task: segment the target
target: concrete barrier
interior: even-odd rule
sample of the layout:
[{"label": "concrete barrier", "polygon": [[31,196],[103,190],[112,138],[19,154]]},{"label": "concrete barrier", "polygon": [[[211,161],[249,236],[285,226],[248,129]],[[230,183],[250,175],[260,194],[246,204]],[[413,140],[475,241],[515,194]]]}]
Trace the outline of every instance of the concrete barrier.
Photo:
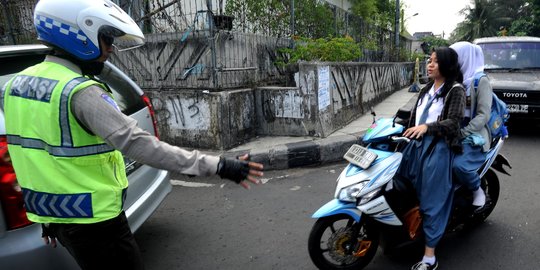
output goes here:
[{"label": "concrete barrier", "polygon": [[[324,138],[347,124],[395,91],[411,83],[414,63],[340,63],[302,62],[298,64],[298,83],[293,87],[255,87],[254,85],[272,84],[289,85],[292,76],[287,69],[277,64],[279,48],[288,47],[289,40],[230,32],[222,33],[215,37],[216,48],[213,52],[208,45],[206,31],[148,35],[148,43],[143,47],[113,56],[111,60],[130,75],[145,91],[151,99],[159,119],[159,129],[163,140],[183,147],[213,150],[223,150],[233,148],[257,136],[310,136]],[[219,65],[213,67],[212,53]]]},{"label": "concrete barrier", "polygon": [[219,92],[213,92],[201,90],[179,89],[148,91],[153,103],[160,124],[159,128],[163,140],[184,147],[217,150],[226,150],[244,143],[257,136],[301,136],[326,137],[338,129],[343,127],[391,94],[409,84],[412,75],[413,63],[300,63],[299,68],[299,87],[262,87],[251,89],[226,90]]},{"label": "concrete barrier", "polygon": [[285,136],[307,136],[326,137],[338,129],[348,124],[359,115],[366,113],[375,105],[394,92],[409,84],[412,77],[413,63],[299,63],[298,87],[260,87],[255,90],[255,96],[258,126],[257,131],[258,135]]}]

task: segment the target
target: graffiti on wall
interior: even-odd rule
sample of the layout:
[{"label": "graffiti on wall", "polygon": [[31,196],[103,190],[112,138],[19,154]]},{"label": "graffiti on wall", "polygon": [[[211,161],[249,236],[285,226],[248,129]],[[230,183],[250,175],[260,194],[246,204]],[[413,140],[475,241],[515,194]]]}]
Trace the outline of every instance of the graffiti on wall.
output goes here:
[{"label": "graffiti on wall", "polygon": [[337,66],[332,68],[331,75],[332,100],[334,112],[335,113],[344,107],[348,107],[358,103],[362,98],[362,90],[365,85],[366,68],[359,66]]},{"label": "graffiti on wall", "polygon": [[302,103],[303,99],[302,95],[296,90],[290,90],[288,91],[280,91],[280,94],[274,96],[272,101],[274,114],[276,118],[295,118],[304,119],[304,112]]},{"label": "graffiti on wall", "polygon": [[366,81],[362,90],[363,97],[361,102],[370,102],[377,99],[382,96],[385,96],[385,93],[389,93],[393,91],[397,88],[404,86],[410,78],[407,75],[406,68],[401,65],[383,65],[379,66],[375,66],[371,67],[367,70],[368,73],[366,77],[370,79]]},{"label": "graffiti on wall", "polygon": [[379,93],[381,93],[385,83],[389,81],[388,77],[389,73],[384,72],[389,68],[385,66],[375,66],[367,69],[366,72],[367,72],[366,76],[369,80],[366,80],[364,87],[362,90],[363,102],[369,102],[373,100],[377,97]]},{"label": "graffiti on wall", "polygon": [[154,97],[152,101],[154,105],[155,112],[160,122],[166,122],[169,128],[173,130],[175,129],[188,130],[208,130],[210,127],[211,114],[210,110],[210,106],[207,100],[199,98],[198,96],[194,98],[177,95],[169,95],[171,96],[159,97]]},{"label": "graffiti on wall", "polygon": [[[330,71],[330,84],[331,102],[334,114],[338,113],[344,109],[347,109],[364,104],[368,104],[388,95],[388,94],[405,85],[410,81],[410,72],[405,65],[370,65],[360,64],[358,65],[339,65],[331,66]],[[316,89],[317,86],[311,84],[307,79],[300,83],[300,89]]]},{"label": "graffiti on wall", "polygon": [[252,95],[250,90],[243,90],[229,95],[229,99],[225,99],[224,101],[227,105],[229,112],[228,121],[230,125],[230,128],[236,131],[240,131],[252,128],[255,122],[254,118],[255,114],[254,101],[254,96]]}]

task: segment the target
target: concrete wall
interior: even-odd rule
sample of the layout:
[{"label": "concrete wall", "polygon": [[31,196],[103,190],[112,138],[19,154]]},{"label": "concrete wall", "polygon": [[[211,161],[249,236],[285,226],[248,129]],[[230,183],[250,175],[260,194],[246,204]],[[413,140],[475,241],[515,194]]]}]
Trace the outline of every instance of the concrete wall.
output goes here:
[{"label": "concrete wall", "polygon": [[[228,149],[243,143],[258,135],[305,136],[325,137],[348,123],[396,90],[408,85],[412,77],[413,64],[395,63],[299,63],[299,78],[297,87],[274,88],[254,88],[261,85],[289,85],[291,75],[283,68],[276,64],[279,49],[289,45],[290,40],[224,31],[217,32],[213,39],[208,39],[208,31],[191,31],[148,35],[146,45],[137,49],[115,54],[111,60],[140,85],[151,98],[157,113],[162,139],[179,146],[206,149]],[[215,50],[211,50],[211,41],[215,42]]]},{"label": "concrete wall", "polygon": [[409,63],[300,63],[299,68],[299,87],[259,87],[255,92],[258,123],[258,135],[305,136],[314,136],[325,137],[354,120],[360,115],[369,111],[371,106],[375,105],[395,91],[409,85],[412,77],[413,64]]},{"label": "concrete wall", "polygon": [[229,149],[250,140],[256,136],[272,135],[279,136],[312,136],[325,137],[344,126],[395,91],[409,84],[412,76],[413,63],[300,63],[299,68],[299,87],[261,87],[254,89],[229,90],[218,92],[184,89],[146,89],[153,103],[160,124],[159,129],[162,139],[179,146],[218,150]]},{"label": "concrete wall", "polygon": [[152,101],[158,121],[161,139],[178,146],[206,149],[227,149],[244,142],[256,136],[256,124],[253,89],[247,89],[216,92],[212,92],[201,90],[179,89],[170,89],[166,90],[146,90]]},{"label": "concrete wall", "polygon": [[314,107],[317,92],[312,89],[304,89],[305,91],[297,87],[260,87],[255,90],[255,104],[258,122],[257,134],[262,135],[289,136],[318,136],[317,119],[317,115],[312,113],[317,111]]}]

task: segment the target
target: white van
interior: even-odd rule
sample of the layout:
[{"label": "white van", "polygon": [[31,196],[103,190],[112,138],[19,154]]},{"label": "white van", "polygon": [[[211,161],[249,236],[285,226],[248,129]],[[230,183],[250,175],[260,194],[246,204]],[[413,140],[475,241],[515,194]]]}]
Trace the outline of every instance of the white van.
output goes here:
[{"label": "white van", "polygon": [[536,37],[522,37],[512,36],[510,37],[493,37],[481,38],[474,40],[474,43],[479,45],[483,50],[485,61],[484,71],[489,77],[494,91],[500,99],[505,102],[512,116],[511,119],[515,117],[529,117],[540,118],[540,38]]}]

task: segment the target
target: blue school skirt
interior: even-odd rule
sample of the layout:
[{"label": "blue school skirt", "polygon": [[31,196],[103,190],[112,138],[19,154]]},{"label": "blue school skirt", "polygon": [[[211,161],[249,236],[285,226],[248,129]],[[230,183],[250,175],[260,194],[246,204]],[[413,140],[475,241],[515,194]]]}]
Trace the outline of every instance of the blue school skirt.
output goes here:
[{"label": "blue school skirt", "polygon": [[397,173],[405,181],[410,181],[414,187],[420,204],[420,210],[423,215],[423,228],[426,240],[426,246],[434,248],[445,232],[452,206],[453,191],[452,180],[452,166],[453,154],[450,148],[444,139],[432,136],[425,136],[420,140],[412,140],[403,150],[403,159]]}]

